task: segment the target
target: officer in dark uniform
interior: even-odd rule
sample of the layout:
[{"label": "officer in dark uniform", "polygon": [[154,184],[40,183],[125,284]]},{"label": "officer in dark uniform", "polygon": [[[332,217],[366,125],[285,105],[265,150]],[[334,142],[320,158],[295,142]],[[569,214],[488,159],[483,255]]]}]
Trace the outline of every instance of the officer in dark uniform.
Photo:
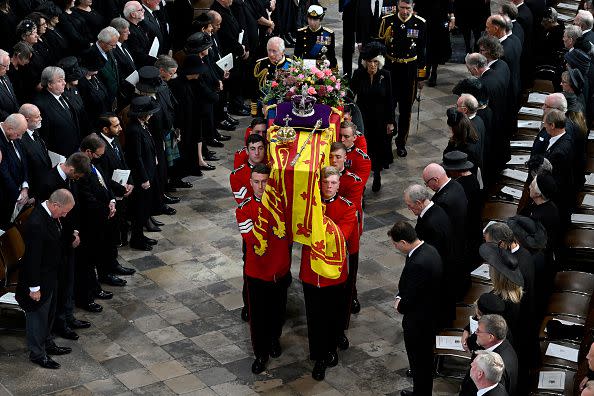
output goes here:
[{"label": "officer in dark uniform", "polygon": [[405,147],[409,131],[412,106],[417,93],[417,85],[420,90],[426,77],[425,51],[426,47],[426,24],[424,19],[413,14],[414,0],[398,0],[398,13],[388,15],[382,18],[378,37],[386,44],[386,67],[392,74],[392,91],[399,110],[398,129],[396,139],[397,156],[404,157],[408,154]]},{"label": "officer in dark uniform", "polygon": [[308,25],[299,29],[296,38],[296,44],[294,53],[295,57],[303,59],[315,59],[320,67],[326,60],[330,61],[329,66],[335,71],[337,71],[337,61],[335,53],[335,36],[333,30],[320,26],[324,16],[324,9],[318,5],[313,5],[309,7],[307,15]]},{"label": "officer in dark uniform", "polygon": [[292,65],[293,61],[285,56],[285,45],[283,40],[279,37],[271,37],[267,44],[267,57],[257,60],[254,69],[253,75],[255,79],[256,86],[254,87],[252,95],[251,110],[252,116],[255,116],[261,112],[261,105],[260,101],[263,87],[267,84],[267,82],[274,79],[277,70],[286,70]]}]

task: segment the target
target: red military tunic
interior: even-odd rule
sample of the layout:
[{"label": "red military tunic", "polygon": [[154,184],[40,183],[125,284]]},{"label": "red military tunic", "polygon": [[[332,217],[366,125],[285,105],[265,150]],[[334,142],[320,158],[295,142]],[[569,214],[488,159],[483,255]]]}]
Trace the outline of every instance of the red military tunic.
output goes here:
[{"label": "red military tunic", "polygon": [[[358,248],[358,240],[357,225],[356,208],[353,203],[337,194],[331,199],[323,199],[325,206],[325,215],[335,222],[343,234],[350,252],[350,248],[349,243],[355,243],[353,239],[357,239],[357,250]],[[347,261],[346,258],[341,265],[341,274],[339,278],[335,279],[326,278],[314,272],[311,267],[310,261],[311,247],[304,245],[302,251],[300,273],[300,279],[305,283],[319,287],[323,287],[337,285],[345,282],[348,276]]]},{"label": "red military tunic", "polygon": [[356,174],[343,168],[340,179],[339,195],[347,199],[355,205],[358,214],[359,228],[359,234],[362,234],[363,230],[363,218],[362,201],[365,184],[361,178]]},{"label": "red military tunic", "polygon": [[[246,244],[245,267],[245,272],[247,276],[267,281],[274,282],[286,275],[290,269],[291,262],[290,243],[287,236],[280,238],[274,234],[272,229],[276,224],[271,217],[267,216],[268,212],[259,199],[252,195],[244,200],[236,210],[236,217],[241,235]],[[257,255],[256,250],[260,245],[260,241],[254,233],[254,227],[256,232],[260,233],[268,243],[264,255]]]},{"label": "red military tunic", "polygon": [[236,151],[234,155],[234,160],[233,164],[234,168],[235,169],[239,168],[242,165],[247,163],[248,161],[248,152],[247,147],[244,146],[242,149]]},{"label": "red military tunic", "polygon": [[361,177],[363,181],[363,185],[366,185],[368,179],[370,175],[371,169],[371,162],[370,158],[362,149],[358,148],[355,143],[351,148],[347,148],[345,167],[350,171]]},{"label": "red military tunic", "polygon": [[364,135],[358,131],[356,132],[357,138],[354,142],[354,145],[365,153],[367,154],[368,152],[367,143],[366,139]]},{"label": "red military tunic", "polygon": [[253,195],[253,190],[250,183],[251,171],[253,167],[248,161],[247,163],[240,166],[232,171],[230,177],[230,184],[233,195],[238,204],[241,204],[245,198]]}]

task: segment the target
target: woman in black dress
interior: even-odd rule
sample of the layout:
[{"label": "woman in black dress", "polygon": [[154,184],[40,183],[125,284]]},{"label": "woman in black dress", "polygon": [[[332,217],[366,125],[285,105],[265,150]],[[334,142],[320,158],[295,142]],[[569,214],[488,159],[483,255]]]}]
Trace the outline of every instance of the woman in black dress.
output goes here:
[{"label": "woman in black dress", "polygon": [[61,29],[63,26],[59,26],[62,10],[52,2],[45,2],[38,9],[38,11],[47,17],[47,29],[43,37],[49,47],[54,59],[58,60],[69,55],[71,50],[69,47],[69,43],[65,35]]},{"label": "woman in black dress", "polygon": [[44,14],[37,12],[33,12],[26,17],[33,21],[37,26],[37,42],[33,46],[34,50],[44,59],[47,65],[51,65],[55,63],[56,59],[50,47],[45,39],[45,35],[47,31],[47,18]]},{"label": "woman in black dress", "polygon": [[389,71],[382,69],[385,60],[382,55],[383,45],[375,43],[370,43],[365,46],[361,52],[362,67],[355,70],[351,83],[351,89],[356,98],[356,102],[361,112],[365,129],[365,135],[368,145],[368,153],[371,158],[374,178],[372,187],[372,191],[377,192],[381,187],[381,169],[388,169],[393,160],[393,155],[391,147],[391,139],[394,129],[393,98],[391,88],[391,79]]},{"label": "woman in black dress", "polygon": [[107,26],[103,17],[91,7],[94,0],[74,0],[74,7],[72,10],[72,14],[84,20],[88,30],[85,35],[85,38],[88,43],[93,43],[97,40],[97,35],[102,28]]},{"label": "woman in black dress", "polygon": [[23,19],[17,26],[16,31],[17,37],[23,42],[32,47],[32,55],[28,66],[25,70],[24,83],[25,87],[25,91],[32,92],[39,91],[40,87],[39,84],[42,70],[48,65],[47,60],[43,58],[43,56],[35,47],[39,39],[37,25],[31,19]]},{"label": "woman in black dress", "polygon": [[17,42],[17,38],[15,34],[16,27],[18,22],[18,18],[11,7],[8,0],[0,0],[0,48],[9,49]]},{"label": "woman in black dress", "polygon": [[69,43],[71,54],[75,53],[79,53],[90,46],[88,39],[91,35],[83,17],[78,13],[73,13],[74,0],[54,0],[53,2],[62,10],[62,14],[59,17],[59,30]]},{"label": "woman in black dress", "polygon": [[113,98],[110,97],[106,87],[96,76],[106,63],[106,59],[97,51],[93,50],[89,50],[83,54],[80,64],[82,68],[86,71],[85,76],[79,80],[78,87],[86,109],[89,120],[91,124],[97,119],[100,114],[113,111],[112,104]]}]

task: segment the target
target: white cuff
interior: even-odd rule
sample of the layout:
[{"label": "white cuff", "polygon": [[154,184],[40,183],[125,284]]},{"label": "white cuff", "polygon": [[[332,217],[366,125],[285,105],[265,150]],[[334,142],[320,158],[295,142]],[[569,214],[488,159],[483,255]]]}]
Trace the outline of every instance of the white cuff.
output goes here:
[{"label": "white cuff", "polygon": [[35,286],[37,287],[29,287],[31,293],[32,292],[36,292],[40,291],[40,286]]}]

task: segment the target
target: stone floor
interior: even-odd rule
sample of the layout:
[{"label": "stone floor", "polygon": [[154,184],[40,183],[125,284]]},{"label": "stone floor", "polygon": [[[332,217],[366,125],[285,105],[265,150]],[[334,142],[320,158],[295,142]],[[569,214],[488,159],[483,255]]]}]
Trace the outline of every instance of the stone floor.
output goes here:
[{"label": "stone floor", "polygon": [[[75,342],[58,339],[58,344],[72,347],[74,353],[55,358],[62,366],[61,371],[44,370],[28,362],[23,333],[1,333],[0,338],[0,395],[31,395],[35,394],[80,395],[94,394],[115,395],[145,394],[150,395],[190,394],[197,395],[238,395],[259,393],[277,395],[399,394],[400,390],[412,386],[405,374],[408,365],[402,337],[401,318],[392,308],[393,297],[403,265],[403,256],[396,252],[385,233],[396,220],[412,219],[402,200],[402,191],[408,184],[421,181],[420,174],[425,164],[439,159],[446,144],[445,109],[456,102],[450,91],[453,84],[467,74],[463,65],[449,64],[441,68],[437,88],[424,88],[418,130],[415,115],[409,140],[409,156],[405,159],[397,159],[392,167],[384,173],[382,191],[376,194],[367,189],[365,232],[362,236],[358,285],[362,311],[352,319],[348,335],[352,347],[340,354],[340,365],[328,370],[325,381],[315,382],[310,375],[313,364],[307,358],[307,333],[301,286],[298,280],[298,265],[293,266],[294,281],[289,290],[288,318],[281,341],[283,353],[280,358],[270,360],[268,370],[257,377],[250,372],[252,354],[248,326],[240,320],[242,273],[240,236],[234,218],[235,203],[230,192],[228,178],[232,165],[232,152],[240,146],[247,117],[222,151],[216,170],[200,178],[191,178],[194,188],[179,193],[183,201],[176,206],[177,214],[170,217],[162,216],[158,219],[166,223],[162,232],[151,235],[160,242],[150,254],[122,248],[120,264],[138,269],[123,288],[105,288],[115,293],[114,299],[104,303],[104,311],[100,315],[77,312],[76,316],[93,322],[91,329],[79,331],[80,339]],[[452,380],[436,379],[433,394],[441,395],[454,394],[458,386]],[[331,6],[327,22],[340,35],[336,10]],[[299,251],[296,247],[293,262],[298,263]]]}]

